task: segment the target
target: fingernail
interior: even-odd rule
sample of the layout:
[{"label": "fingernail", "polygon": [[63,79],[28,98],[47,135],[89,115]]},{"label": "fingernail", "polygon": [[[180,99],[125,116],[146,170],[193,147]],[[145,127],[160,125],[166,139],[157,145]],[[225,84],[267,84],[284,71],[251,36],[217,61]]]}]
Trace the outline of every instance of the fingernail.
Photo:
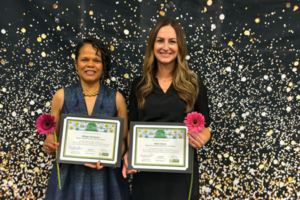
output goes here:
[{"label": "fingernail", "polygon": [[100,161],[100,159],[98,162],[99,165]]},{"label": "fingernail", "polygon": [[55,150],[57,150],[57,147],[54,147]]},{"label": "fingernail", "polygon": [[54,143],[54,146],[56,146],[56,143]]}]

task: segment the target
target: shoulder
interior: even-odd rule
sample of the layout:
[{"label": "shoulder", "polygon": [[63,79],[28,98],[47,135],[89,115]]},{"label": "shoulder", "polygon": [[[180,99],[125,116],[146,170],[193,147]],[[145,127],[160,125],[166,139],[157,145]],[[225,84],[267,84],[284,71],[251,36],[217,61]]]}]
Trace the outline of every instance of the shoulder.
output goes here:
[{"label": "shoulder", "polygon": [[127,109],[124,97],[123,96],[120,92],[117,91],[116,94],[116,106],[118,111],[120,111],[120,109],[124,109],[123,110],[125,109],[127,112]]},{"label": "shoulder", "polygon": [[80,84],[78,83],[79,84],[74,84],[64,87],[64,89],[71,90],[76,88],[79,87]]},{"label": "shoulder", "polygon": [[137,77],[133,80],[133,81],[131,85],[131,90],[132,90],[136,91],[138,86],[139,88],[144,84],[138,84],[142,81],[143,77],[144,76],[139,76]]},{"label": "shoulder", "polygon": [[62,89],[64,89],[64,93],[66,96],[73,95],[79,92],[80,90],[80,92],[82,91],[81,86],[79,83],[78,84],[74,84],[67,86]]},{"label": "shoulder", "polygon": [[63,105],[64,101],[64,89],[59,89],[55,94],[52,100],[52,109],[61,109]]},{"label": "shoulder", "polygon": [[197,79],[199,91],[198,95],[206,95],[207,93],[207,89],[205,85],[202,80],[203,80],[200,76],[196,76],[199,77]]},{"label": "shoulder", "polygon": [[136,85],[140,83],[143,78],[143,76],[139,76],[137,77],[133,80],[132,85]]},{"label": "shoulder", "polygon": [[104,90],[106,92],[115,94],[117,91],[117,90],[110,88],[106,85],[102,84],[100,88],[100,90]]},{"label": "shoulder", "polygon": [[63,101],[64,99],[64,89],[62,88],[63,89],[59,89],[55,94],[53,98],[53,100],[58,100]]},{"label": "shoulder", "polygon": [[116,100],[117,102],[124,101],[124,99],[123,95],[119,92],[117,90],[116,95]]}]

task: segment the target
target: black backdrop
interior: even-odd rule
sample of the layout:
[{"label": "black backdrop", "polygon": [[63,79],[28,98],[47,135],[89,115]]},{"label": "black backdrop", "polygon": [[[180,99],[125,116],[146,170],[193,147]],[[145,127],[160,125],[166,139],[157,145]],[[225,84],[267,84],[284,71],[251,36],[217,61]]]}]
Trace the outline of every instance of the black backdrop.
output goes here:
[{"label": "black backdrop", "polygon": [[132,80],[142,73],[142,65],[148,37],[151,30],[158,21],[165,18],[173,18],[178,20],[185,30],[188,47],[188,60],[190,68],[199,74],[208,89],[210,113],[212,119],[211,130],[213,137],[211,143],[199,151],[200,175],[200,186],[199,191],[203,199],[300,199],[300,179],[299,106],[300,102],[299,81],[299,1],[267,0],[207,0],[171,0],[100,0],[63,0],[1,0],[0,5],[1,14],[0,21],[0,178],[0,198],[7,199],[22,198],[35,199],[44,197],[53,158],[44,154],[42,148],[44,138],[35,131],[35,121],[40,114],[50,112],[51,100],[55,91],[78,80],[73,64],[75,45],[84,37],[93,35],[102,39],[113,54],[113,69],[111,73],[112,79],[105,82],[111,87],[119,90],[125,97],[127,101]]}]

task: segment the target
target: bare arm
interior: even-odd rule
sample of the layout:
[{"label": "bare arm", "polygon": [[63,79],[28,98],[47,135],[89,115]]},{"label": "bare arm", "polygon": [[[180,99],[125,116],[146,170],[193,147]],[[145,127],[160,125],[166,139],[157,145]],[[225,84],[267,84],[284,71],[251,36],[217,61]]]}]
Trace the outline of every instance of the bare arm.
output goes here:
[{"label": "bare arm", "polygon": [[[56,127],[56,133],[57,137],[58,137],[60,125],[60,120],[61,110],[63,105],[64,99],[64,91],[63,89],[59,89],[55,94],[52,100],[51,111],[51,116],[53,116],[55,117],[54,121],[55,120],[57,126]],[[54,135],[52,132],[51,134],[47,136],[43,144],[43,148],[46,153],[50,155],[55,155],[55,150],[57,149],[58,143],[55,143],[54,136]]]},{"label": "bare arm", "polygon": [[122,154],[123,156],[127,149],[127,148],[128,128],[128,124],[127,109],[125,101],[121,93],[117,92],[116,99],[116,104],[118,112],[118,117],[123,118],[124,118],[123,142],[122,149]]}]

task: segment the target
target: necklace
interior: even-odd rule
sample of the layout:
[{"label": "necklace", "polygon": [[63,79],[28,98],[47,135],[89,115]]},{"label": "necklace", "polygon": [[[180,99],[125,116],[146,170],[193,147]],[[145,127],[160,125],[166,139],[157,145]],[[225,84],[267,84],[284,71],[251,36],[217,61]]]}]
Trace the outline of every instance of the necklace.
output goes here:
[{"label": "necklace", "polygon": [[89,97],[98,95],[99,90],[96,92],[91,94],[89,93],[85,93],[83,92],[84,97],[85,96],[88,96]]}]

